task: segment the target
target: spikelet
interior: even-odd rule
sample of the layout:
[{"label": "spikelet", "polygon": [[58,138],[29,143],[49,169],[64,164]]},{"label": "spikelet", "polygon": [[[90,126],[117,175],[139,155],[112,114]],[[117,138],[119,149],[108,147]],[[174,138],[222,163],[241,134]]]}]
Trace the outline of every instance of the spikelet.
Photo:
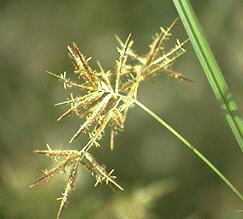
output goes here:
[{"label": "spikelet", "polygon": [[162,31],[158,34],[155,35],[157,35],[154,40],[150,46],[150,51],[147,57],[146,56],[146,61],[144,67],[149,67],[149,65],[153,62],[155,57],[157,56],[159,51],[163,49],[160,47],[162,47],[164,43],[168,38],[171,34],[170,32],[173,27],[177,21],[178,19],[179,18],[175,19],[173,23],[165,30],[165,29],[161,27],[160,30]]},{"label": "spikelet", "polygon": [[94,175],[96,179],[96,181],[95,186],[96,186],[100,183],[101,185],[104,181],[107,185],[110,183],[117,187],[118,188],[123,191],[123,188],[113,180],[117,179],[115,178],[117,177],[112,175],[112,174],[114,170],[113,170],[108,173],[104,165],[100,165],[91,154],[87,153],[86,152],[85,157],[86,161],[89,161],[87,162],[83,162],[87,169],[92,172],[92,175]]},{"label": "spikelet", "polygon": [[69,163],[69,159],[67,159],[61,162],[55,167],[49,170],[45,170],[43,171],[44,175],[37,180],[31,185],[28,187],[31,188],[35,186],[44,181],[47,181],[52,177],[58,174],[59,173],[65,172],[65,168],[68,164]]},{"label": "spikelet", "polygon": [[99,115],[102,111],[107,105],[110,99],[111,99],[111,95],[109,93],[108,95],[104,97],[102,101],[98,104],[97,105],[97,106],[90,116],[87,118],[86,122],[82,125],[81,126],[70,140],[69,142],[71,143],[74,139],[78,137],[82,132],[83,131],[89,128],[95,120],[95,118],[99,116]]},{"label": "spikelet", "polygon": [[78,167],[78,163],[79,159],[75,160],[72,164],[70,173],[68,181],[66,185],[65,191],[64,192],[62,198],[60,198],[61,200],[60,206],[57,214],[57,219],[59,219],[62,212],[67,202],[69,196],[74,187],[75,182],[76,182],[78,170],[77,171]]},{"label": "spikelet", "polygon": [[68,47],[69,52],[68,54],[75,68],[75,73],[79,75],[80,77],[84,79],[85,83],[90,84],[90,86],[94,88],[98,88],[99,83],[98,79],[95,74],[95,73],[90,67],[88,64],[88,62],[90,59],[89,60],[85,58],[85,57],[80,51],[75,43],[73,43],[73,48],[69,46]]},{"label": "spikelet", "polygon": [[128,36],[126,41],[122,48],[123,49],[118,48],[118,51],[120,55],[119,60],[117,62],[117,72],[115,87],[115,92],[117,93],[119,89],[120,77],[122,73],[123,69],[126,65],[127,57],[127,52],[132,45],[133,43],[134,42],[130,41],[131,34],[128,35],[130,36]]},{"label": "spikelet", "polygon": [[78,114],[82,109],[86,109],[88,107],[100,98],[103,94],[103,92],[93,92],[83,97],[81,100],[75,101],[75,98],[71,103],[70,101],[71,107],[70,109],[69,109],[58,118],[57,121],[59,121],[65,117],[73,112],[76,112]]}]

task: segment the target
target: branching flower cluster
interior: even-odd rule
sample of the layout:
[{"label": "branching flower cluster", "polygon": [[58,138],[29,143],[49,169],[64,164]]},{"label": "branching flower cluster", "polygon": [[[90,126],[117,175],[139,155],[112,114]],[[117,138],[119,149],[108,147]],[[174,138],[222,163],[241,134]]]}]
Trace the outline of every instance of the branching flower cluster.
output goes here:
[{"label": "branching flower cluster", "polygon": [[70,91],[70,98],[56,105],[68,105],[69,108],[57,119],[59,121],[71,115],[75,115],[82,121],[80,126],[69,140],[70,144],[82,134],[88,135],[88,140],[81,150],[52,150],[49,145],[46,150],[36,150],[35,153],[41,154],[47,157],[54,158],[57,162],[57,166],[49,170],[43,171],[43,176],[34,183],[32,187],[58,174],[69,172],[69,175],[65,190],[62,196],[57,218],[59,217],[76,182],[79,166],[83,166],[95,176],[96,180],[96,184],[103,183],[112,185],[122,190],[124,189],[115,182],[116,177],[112,175],[113,170],[107,173],[105,166],[98,163],[91,153],[91,149],[96,147],[101,147],[100,141],[107,129],[110,131],[110,149],[114,149],[115,136],[124,129],[124,125],[128,111],[133,106],[136,99],[139,86],[144,81],[160,74],[165,74],[176,79],[191,82],[190,79],[173,70],[172,66],[175,60],[185,52],[183,46],[187,41],[181,42],[177,40],[175,46],[168,51],[165,48],[165,43],[171,35],[171,30],[176,22],[175,20],[167,29],[160,28],[160,32],[155,35],[148,54],[140,56],[132,49],[133,43],[130,34],[124,43],[118,36],[117,38],[119,45],[118,49],[119,56],[114,70],[105,71],[98,62],[99,70],[94,70],[90,67],[89,62],[91,58],[86,58],[80,51],[77,45],[73,43],[72,47],[68,46],[69,56],[74,66],[74,73],[77,77],[77,82],[67,78],[65,73],[57,75],[50,72],[48,73],[58,78],[63,84],[65,89],[75,88],[80,92],[80,96],[75,96]]}]

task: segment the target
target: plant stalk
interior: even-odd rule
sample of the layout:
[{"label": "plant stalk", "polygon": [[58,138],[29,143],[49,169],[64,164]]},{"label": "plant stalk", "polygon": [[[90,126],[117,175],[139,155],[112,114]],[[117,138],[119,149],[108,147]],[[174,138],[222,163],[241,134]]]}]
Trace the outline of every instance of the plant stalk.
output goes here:
[{"label": "plant stalk", "polygon": [[228,179],[211,163],[207,158],[190,143],[180,134],[173,128],[157,115],[152,111],[140,102],[139,101],[134,99],[134,103],[141,108],[150,115],[159,123],[167,129],[174,135],[184,144],[197,156],[215,173],[219,176],[230,189],[243,201],[243,196]]}]

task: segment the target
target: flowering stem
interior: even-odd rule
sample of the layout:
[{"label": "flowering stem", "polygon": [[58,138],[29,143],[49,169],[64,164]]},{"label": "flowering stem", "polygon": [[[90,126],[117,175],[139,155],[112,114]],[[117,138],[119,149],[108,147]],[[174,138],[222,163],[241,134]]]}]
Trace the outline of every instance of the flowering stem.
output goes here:
[{"label": "flowering stem", "polygon": [[228,179],[211,163],[203,154],[199,151],[189,142],[180,134],[162,119],[152,111],[140,102],[139,101],[134,99],[134,103],[145,111],[149,114],[162,125],[166,128],[173,134],[183,143],[195,154],[214,172],[218,175],[233,192],[243,201],[243,196]]}]

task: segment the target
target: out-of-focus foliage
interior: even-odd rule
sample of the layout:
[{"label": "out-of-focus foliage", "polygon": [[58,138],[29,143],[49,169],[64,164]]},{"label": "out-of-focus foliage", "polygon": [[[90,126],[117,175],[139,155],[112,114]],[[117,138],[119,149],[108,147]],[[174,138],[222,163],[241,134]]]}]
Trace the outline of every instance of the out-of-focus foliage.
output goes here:
[{"label": "out-of-focus foliage", "polygon": [[[172,1],[111,1],[19,1],[13,0],[0,2],[0,95],[1,99],[0,110],[0,218],[54,218],[59,204],[56,200],[56,194],[62,193],[64,177],[57,178],[32,190],[27,188],[35,177],[39,176],[39,169],[46,165],[46,161],[33,156],[32,151],[37,148],[44,148],[47,142],[53,145],[60,145],[60,149],[64,149],[68,142],[67,136],[71,136],[79,124],[75,119],[64,121],[61,125],[55,122],[61,112],[53,103],[61,101],[66,94],[55,80],[44,72],[48,70],[56,72],[70,71],[72,67],[66,55],[66,46],[74,41],[78,43],[84,53],[101,61],[106,69],[114,65],[113,60],[117,59],[115,33],[124,38],[131,32],[136,43],[135,48],[139,53],[147,52],[144,47],[149,44],[151,35],[161,26],[168,26],[177,15]],[[71,198],[71,203],[64,213],[63,218],[127,218],[144,218],[148,217],[159,218],[238,218],[243,215],[235,210],[243,208],[240,202],[210,170],[206,167],[172,135],[162,128],[147,115],[138,108],[129,111],[126,132],[119,134],[114,152],[110,152],[108,139],[104,139],[104,149],[96,152],[96,156],[103,160],[107,165],[115,168],[125,192],[115,192],[101,185],[94,189],[94,180],[84,172],[79,173],[76,189]],[[230,178],[234,184],[242,190],[242,165],[241,154],[214,97],[190,44],[186,45],[187,53],[180,59],[175,67],[195,80],[194,85],[178,82],[166,77],[160,77],[144,84],[137,97],[172,125],[192,142]],[[243,55],[243,25],[241,17],[243,10],[243,3],[237,0],[221,1],[202,1],[196,0],[192,2],[225,77],[241,111],[243,107],[242,95]],[[176,37],[185,39],[186,35],[179,21],[174,31]],[[176,188],[172,182],[166,180],[172,176],[176,183]],[[127,216],[132,211],[135,216]],[[76,149],[73,143],[72,149]]]}]

